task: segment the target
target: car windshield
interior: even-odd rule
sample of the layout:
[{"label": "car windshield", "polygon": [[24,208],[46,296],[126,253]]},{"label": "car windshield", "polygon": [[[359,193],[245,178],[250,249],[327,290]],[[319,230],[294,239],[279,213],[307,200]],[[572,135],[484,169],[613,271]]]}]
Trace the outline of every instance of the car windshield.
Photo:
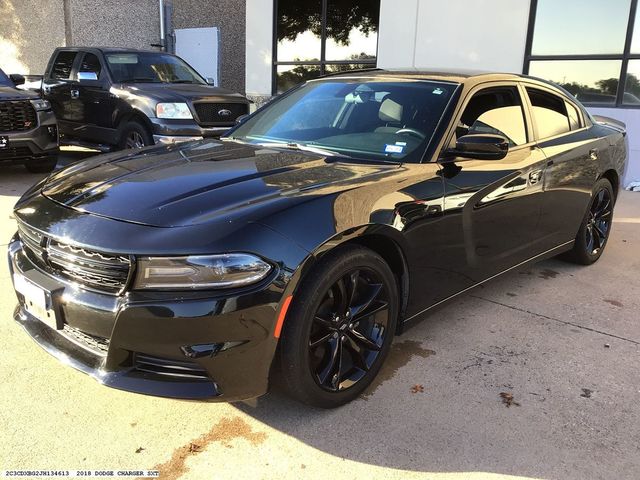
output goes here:
[{"label": "car windshield", "polygon": [[13,87],[14,85],[13,83],[5,73],[0,68],[0,86],[8,86]]},{"label": "car windshield", "polygon": [[329,80],[310,82],[276,100],[252,116],[230,133],[228,138],[255,144],[288,144],[292,147],[324,149],[348,156],[376,160],[419,162],[437,127],[458,84],[429,81],[386,81],[336,78]]},{"label": "car windshield", "polygon": [[112,53],[106,54],[106,59],[114,80],[121,83],[185,83],[206,84],[206,82],[196,71],[180,58],[172,55],[152,52],[125,52],[123,53]]}]

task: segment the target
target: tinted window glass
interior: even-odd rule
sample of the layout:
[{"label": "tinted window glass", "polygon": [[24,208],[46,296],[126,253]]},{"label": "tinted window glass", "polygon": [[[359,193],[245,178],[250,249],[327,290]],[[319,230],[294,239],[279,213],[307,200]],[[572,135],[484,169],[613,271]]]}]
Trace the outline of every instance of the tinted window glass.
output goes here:
[{"label": "tinted window glass", "polygon": [[622,54],[624,47],[627,25],[629,17],[631,0],[538,0],[532,48],[532,54],[536,55],[577,54]]},{"label": "tinted window glass", "polygon": [[73,66],[77,53],[78,52],[61,51],[57,56],[52,67],[51,78],[56,79],[65,80],[70,79],[71,74]]},{"label": "tinted window glass", "polygon": [[86,53],[84,56],[79,69],[80,72],[90,72],[95,73],[98,78],[101,72],[101,65],[99,60],[97,56],[91,53]]},{"label": "tinted window glass", "polygon": [[640,60],[629,60],[628,65],[628,69],[625,84],[625,89],[623,99],[623,103],[629,105],[640,105]]},{"label": "tinted window glass", "polygon": [[291,93],[276,100],[247,120],[231,136],[239,140],[257,144],[282,143],[294,143],[309,147],[323,148],[359,158],[387,159],[419,162],[425,149],[435,130],[457,85],[434,82],[401,81],[397,82],[342,80],[337,79],[333,81],[310,82]]},{"label": "tinted window glass", "polygon": [[13,87],[14,86],[13,83],[5,73],[0,69],[0,85],[3,86],[9,86]]},{"label": "tinted window glass", "polygon": [[124,52],[122,53],[112,53],[105,55],[110,71],[116,82],[130,83],[185,83],[206,84],[205,80],[192,68],[180,58],[169,54],[146,52]]},{"label": "tinted window glass", "polygon": [[527,136],[521,100],[518,91],[515,87],[499,87],[480,91],[474,95],[466,106],[456,129],[456,137],[471,134],[480,134],[487,133],[500,135],[507,139],[511,146],[519,145],[527,143]]},{"label": "tinted window glass", "polygon": [[379,1],[345,0],[328,0],[327,17],[326,60],[335,60],[375,59],[377,51],[377,31],[379,19]]},{"label": "tinted window glass", "polygon": [[622,61],[617,60],[552,60],[548,61],[531,61],[529,67],[529,75],[542,78],[556,83],[567,90],[583,103],[598,105],[611,105],[615,103]]},{"label": "tinted window glass", "polygon": [[526,88],[532,107],[532,114],[537,128],[538,138],[542,139],[568,132],[571,130],[569,117],[567,113],[566,104],[564,100],[554,95],[532,88]]}]

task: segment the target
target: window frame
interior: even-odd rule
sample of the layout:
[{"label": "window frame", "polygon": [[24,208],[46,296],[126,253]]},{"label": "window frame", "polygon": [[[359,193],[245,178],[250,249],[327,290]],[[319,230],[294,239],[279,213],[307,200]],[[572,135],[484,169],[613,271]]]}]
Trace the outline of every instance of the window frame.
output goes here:
[{"label": "window frame", "polygon": [[379,40],[379,24],[378,27],[376,41],[376,57],[373,59],[349,60],[326,60],[327,20],[327,13],[329,0],[321,0],[321,16],[320,57],[319,61],[278,61],[278,9],[280,0],[273,0],[272,50],[272,81],[271,92],[273,96],[279,95],[277,90],[278,66],[318,66],[320,71],[319,77],[326,75],[326,65],[366,65],[376,69],[377,63]]},{"label": "window frame", "polygon": [[626,85],[626,80],[628,69],[628,64],[630,60],[640,60],[640,53],[631,53],[631,45],[633,37],[636,14],[639,0],[631,0],[628,20],[623,52],[618,54],[599,54],[533,55],[532,50],[535,24],[538,4],[538,0],[531,0],[530,7],[523,68],[523,74],[529,74],[530,64],[533,61],[559,61],[582,60],[606,60],[621,61],[621,67],[619,76],[615,102],[612,104],[602,104],[585,102],[583,105],[596,108],[619,108],[640,109],[640,105],[624,104],[623,102]]}]

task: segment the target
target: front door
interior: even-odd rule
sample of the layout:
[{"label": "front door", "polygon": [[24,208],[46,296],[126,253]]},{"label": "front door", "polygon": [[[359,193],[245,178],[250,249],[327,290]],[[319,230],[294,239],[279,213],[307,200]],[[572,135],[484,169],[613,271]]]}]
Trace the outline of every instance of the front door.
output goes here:
[{"label": "front door", "polygon": [[[109,84],[106,72],[96,54],[88,52],[83,54],[78,71],[77,96],[83,112],[82,138],[91,142],[104,143],[116,143],[116,133],[114,125],[114,105],[115,99],[109,91]],[[83,74],[91,79],[83,78]]]}]

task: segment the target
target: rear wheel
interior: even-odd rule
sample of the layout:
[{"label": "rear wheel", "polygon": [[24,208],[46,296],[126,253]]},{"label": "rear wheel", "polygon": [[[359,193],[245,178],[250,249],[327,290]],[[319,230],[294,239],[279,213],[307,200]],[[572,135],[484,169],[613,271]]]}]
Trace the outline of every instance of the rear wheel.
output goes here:
[{"label": "rear wheel", "polygon": [[566,254],[565,258],[570,261],[584,265],[589,265],[597,261],[603,253],[605,247],[612,227],[613,211],[615,199],[611,183],[606,179],[600,179],[594,186],[591,200],[586,214],[577,235],[573,249]]},{"label": "rear wheel", "polygon": [[41,159],[36,159],[25,162],[25,168],[31,173],[47,173],[52,172],[55,168],[57,164],[57,156],[52,156]]},{"label": "rear wheel", "polygon": [[356,398],[374,379],[388,353],[396,327],[398,312],[398,291],[395,278],[389,267],[381,257],[369,249],[349,246],[342,248],[321,261],[306,277],[299,291],[295,296],[284,326],[281,342],[281,373],[284,386],[293,397],[304,403],[321,408],[333,408],[344,404]]},{"label": "rear wheel", "polygon": [[135,121],[126,123],[122,131],[120,146],[121,149],[135,149],[140,148],[154,144],[153,137],[146,127]]}]

